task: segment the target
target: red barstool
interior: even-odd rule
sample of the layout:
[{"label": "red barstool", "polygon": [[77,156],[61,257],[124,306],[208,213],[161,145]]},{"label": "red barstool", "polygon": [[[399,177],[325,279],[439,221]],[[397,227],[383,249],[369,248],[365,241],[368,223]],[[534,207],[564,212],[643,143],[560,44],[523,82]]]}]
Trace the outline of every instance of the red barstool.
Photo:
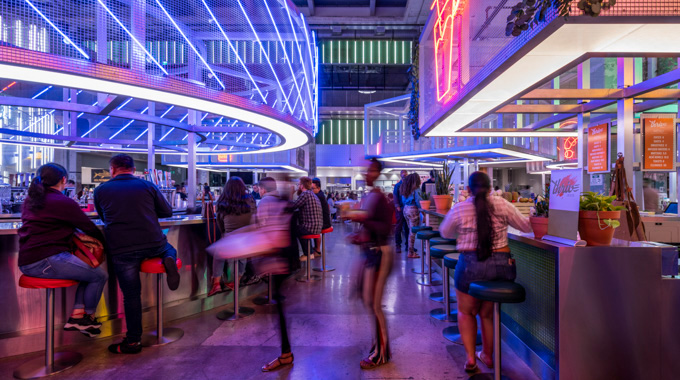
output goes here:
[{"label": "red barstool", "polygon": [[307,252],[308,254],[306,262],[307,262],[306,267],[306,276],[299,276],[296,280],[300,282],[310,282],[317,281],[321,279],[320,277],[315,275],[311,275],[311,264],[310,260],[311,254],[311,243],[312,239],[322,238],[320,234],[314,234],[312,235],[305,235],[300,238],[303,240],[307,240],[308,249]]},{"label": "red barstool", "polygon": [[[163,328],[163,283],[164,273],[166,273],[162,258],[158,257],[147,259],[142,262],[140,271],[144,273],[150,273],[157,274],[157,330],[145,335],[142,338],[142,346],[146,347],[164,345],[179,340],[184,334],[184,330],[177,328]],[[177,269],[181,268],[182,263],[180,259],[176,259]]]},{"label": "red barstool", "polygon": [[[239,260],[235,259],[233,262],[233,268],[234,288],[233,292],[234,304],[234,312],[230,313],[226,311],[221,311],[217,314],[217,318],[221,320],[236,320],[245,318],[250,316],[254,314],[255,310],[252,308],[239,306],[239,289],[240,283],[238,267]],[[271,277],[270,282],[271,284]]]},{"label": "red barstool", "polygon": [[321,231],[322,261],[322,267],[320,268],[314,268],[314,271],[325,272],[335,271],[335,268],[327,266],[326,266],[325,262],[326,258],[325,243],[325,234],[333,232],[333,228],[332,226],[328,228]]},{"label": "red barstool", "polygon": [[46,289],[46,317],[45,340],[45,354],[44,358],[37,358],[25,363],[14,371],[14,377],[21,379],[31,379],[45,377],[65,370],[74,366],[80,362],[82,358],[81,353],[71,352],[54,352],[54,310],[55,306],[54,293],[54,289],[59,288],[64,288],[79,284],[75,280],[57,279],[46,279],[26,276],[22,275],[19,280],[19,286],[23,288],[38,289]]}]

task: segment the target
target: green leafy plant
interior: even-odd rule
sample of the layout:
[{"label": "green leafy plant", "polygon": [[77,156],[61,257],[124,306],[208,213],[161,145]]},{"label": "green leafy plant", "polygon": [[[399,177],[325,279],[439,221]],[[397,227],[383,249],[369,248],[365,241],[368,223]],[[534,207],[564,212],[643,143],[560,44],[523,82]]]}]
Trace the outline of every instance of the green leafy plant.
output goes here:
[{"label": "green leafy plant", "polygon": [[426,192],[420,191],[419,192],[419,196],[421,200],[426,201],[430,200],[430,194]]},{"label": "green leafy plant", "polygon": [[549,199],[541,196],[537,196],[535,200],[535,215],[533,216],[539,217],[543,217],[548,218],[549,216]]},{"label": "green leafy plant", "polygon": [[[585,211],[619,211],[626,210],[626,207],[622,206],[615,206],[611,203],[616,199],[616,196],[607,196],[594,192],[583,192],[580,198],[579,209]],[[604,223],[605,227],[600,229],[604,229],[608,227],[615,228],[619,227],[621,223],[617,220],[609,219],[600,220],[598,212],[598,225]]]},{"label": "green leafy plant", "polygon": [[408,70],[409,80],[411,84],[411,95],[408,114],[408,124],[411,128],[411,130],[414,140],[418,140],[420,136],[419,121],[419,48],[417,43],[414,47],[414,57],[411,66]]},{"label": "green leafy plant", "polygon": [[436,171],[435,180],[435,188],[437,195],[449,195],[450,193],[449,188],[453,174],[454,170],[448,168],[448,162],[444,161],[441,172]]},{"label": "green leafy plant", "polygon": [[[545,22],[547,12],[552,6],[556,9],[560,16],[567,18],[571,12],[571,6],[572,0],[524,0],[514,5],[510,14],[507,18],[506,31],[506,36],[518,36],[524,31],[534,27],[541,22]],[[615,5],[616,0],[580,0],[576,6],[586,15],[593,17],[598,17],[602,10],[606,10]]]}]

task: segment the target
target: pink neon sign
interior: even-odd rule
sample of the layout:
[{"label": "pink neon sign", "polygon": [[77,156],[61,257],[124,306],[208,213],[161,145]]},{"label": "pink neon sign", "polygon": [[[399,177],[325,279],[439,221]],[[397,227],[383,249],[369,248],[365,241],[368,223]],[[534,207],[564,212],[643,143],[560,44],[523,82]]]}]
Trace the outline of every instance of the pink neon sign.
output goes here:
[{"label": "pink neon sign", "polygon": [[440,101],[450,92],[453,86],[452,74],[454,59],[454,38],[453,34],[455,17],[464,4],[464,0],[434,0],[430,9],[435,11],[434,38],[435,62],[435,66],[437,90],[437,100]]}]

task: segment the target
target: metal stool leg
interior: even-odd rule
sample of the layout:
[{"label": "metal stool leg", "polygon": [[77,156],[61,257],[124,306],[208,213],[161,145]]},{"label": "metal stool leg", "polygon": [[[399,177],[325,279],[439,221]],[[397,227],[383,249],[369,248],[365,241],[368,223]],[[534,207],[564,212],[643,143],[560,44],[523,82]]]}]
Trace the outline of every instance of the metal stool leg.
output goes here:
[{"label": "metal stool leg", "polygon": [[300,277],[299,276],[296,280],[299,282],[312,282],[321,280],[320,276],[315,275],[311,275],[311,239],[308,239],[308,241],[307,245],[308,245],[306,265],[306,276]]},{"label": "metal stool leg", "polygon": [[82,354],[74,352],[64,352],[54,353],[54,310],[55,306],[54,293],[54,289],[46,288],[46,319],[45,342],[45,356],[33,359],[25,363],[14,371],[14,377],[21,379],[32,379],[46,377],[61,372],[74,366],[82,360]]},{"label": "metal stool leg", "polygon": [[412,268],[412,272],[416,274],[424,274],[426,273],[424,257],[425,253],[425,241],[421,239],[421,267],[420,269],[416,268]]},{"label": "metal stool leg", "polygon": [[[430,314],[432,318],[442,321],[451,322],[457,322],[457,316],[458,318],[457,310],[451,311],[451,307],[449,302],[445,302],[445,309],[439,308],[431,310]],[[443,298],[448,300],[449,296],[449,268],[444,265],[443,286]]]},{"label": "metal stool leg", "polygon": [[500,310],[501,304],[496,302],[494,306],[493,320],[494,324],[494,373],[476,374],[469,378],[473,380],[511,380],[506,376],[501,375],[501,348],[500,315]]},{"label": "metal stool leg", "polygon": [[321,234],[322,257],[322,267],[320,268],[314,268],[314,271],[324,272],[328,272],[333,271],[336,269],[334,267],[326,266],[326,261],[325,240],[325,234]]},{"label": "metal stool leg", "polygon": [[217,314],[217,318],[221,320],[236,320],[245,318],[250,316],[254,314],[255,310],[251,308],[247,307],[239,307],[239,285],[240,281],[238,274],[238,260],[234,260],[233,268],[234,286],[234,312],[222,311]]},{"label": "metal stool leg", "polygon": [[157,330],[147,334],[142,337],[142,346],[145,347],[158,346],[168,344],[178,340],[182,338],[184,334],[184,330],[177,328],[170,328],[172,327],[164,328],[163,325],[163,280],[163,274],[159,273],[157,276]]},{"label": "metal stool leg", "polygon": [[[434,292],[430,293],[429,298],[430,300],[435,302],[442,303],[444,302],[443,293],[444,292]],[[454,296],[450,295],[449,298],[449,302],[451,303],[455,303],[458,301],[457,300]]]},{"label": "metal stool leg", "polygon": [[[252,302],[258,305],[273,305],[277,304],[277,299],[276,301],[273,297],[273,278],[272,273],[268,274],[268,294],[265,298],[265,296],[256,297]],[[280,296],[282,299],[286,297]]]},{"label": "metal stool leg", "polygon": [[427,252],[423,252],[423,256],[420,258],[424,258],[425,254],[427,254],[428,265],[427,272],[427,277],[423,274],[419,280],[416,282],[421,285],[426,286],[440,285],[442,281],[438,280],[432,280],[432,262],[430,252],[430,246],[429,239],[426,243]]}]

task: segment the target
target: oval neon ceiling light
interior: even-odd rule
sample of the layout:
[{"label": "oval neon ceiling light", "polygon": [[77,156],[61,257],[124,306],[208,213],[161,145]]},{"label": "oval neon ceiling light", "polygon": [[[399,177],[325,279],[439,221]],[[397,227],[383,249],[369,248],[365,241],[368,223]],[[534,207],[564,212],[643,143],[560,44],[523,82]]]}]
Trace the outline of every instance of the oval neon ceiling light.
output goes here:
[{"label": "oval neon ceiling light", "polygon": [[199,111],[206,112],[256,125],[280,135],[283,143],[277,146],[253,151],[238,151],[229,154],[251,154],[283,151],[293,149],[309,143],[309,135],[294,125],[282,121],[275,118],[226,104],[148,88],[94,78],[30,67],[23,67],[4,64],[0,63],[0,77],[19,81],[34,82],[69,88],[76,88],[89,91],[127,96],[156,102],[169,104]]}]

